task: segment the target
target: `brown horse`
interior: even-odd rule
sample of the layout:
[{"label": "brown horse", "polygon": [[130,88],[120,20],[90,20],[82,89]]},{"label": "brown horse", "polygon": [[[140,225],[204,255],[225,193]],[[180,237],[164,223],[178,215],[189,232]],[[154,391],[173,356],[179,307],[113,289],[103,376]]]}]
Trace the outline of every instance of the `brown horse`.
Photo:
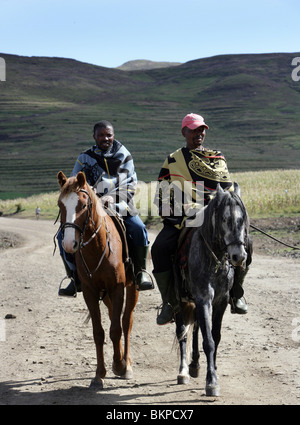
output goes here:
[{"label": "brown horse", "polygon": [[[138,299],[138,292],[133,281],[131,274],[126,272],[122,254],[122,242],[119,234],[111,218],[105,211],[100,200],[86,181],[85,175],[80,171],[75,177],[67,178],[61,170],[58,174],[58,181],[61,188],[58,204],[61,214],[61,228],[63,232],[63,247],[66,252],[75,254],[77,271],[82,285],[83,296],[88,308],[92,321],[94,341],[96,346],[97,362],[96,376],[92,381],[91,385],[103,388],[104,379],[106,372],[104,361],[104,332],[101,322],[101,315],[99,301],[101,297],[108,310],[111,322],[110,333],[114,351],[112,368],[115,375],[129,380],[132,376],[132,370],[130,354],[130,337],[133,321],[133,312]],[[126,292],[125,310],[122,316],[125,293]],[[122,328],[124,336],[124,352],[122,345]]]}]

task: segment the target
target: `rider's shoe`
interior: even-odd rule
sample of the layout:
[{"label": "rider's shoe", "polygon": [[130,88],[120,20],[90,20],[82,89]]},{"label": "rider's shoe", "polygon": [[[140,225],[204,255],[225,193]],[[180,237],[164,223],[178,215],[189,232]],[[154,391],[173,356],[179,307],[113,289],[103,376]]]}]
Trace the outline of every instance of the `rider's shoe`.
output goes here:
[{"label": "rider's shoe", "polygon": [[239,298],[240,299],[232,298],[230,300],[231,309],[231,313],[234,314],[247,314],[248,310],[248,306],[244,300],[245,299]]},{"label": "rider's shoe", "polygon": [[162,299],[163,303],[162,305],[162,309],[160,313],[157,317],[156,321],[158,325],[163,325],[172,322],[177,311],[179,307],[175,292],[174,285],[173,273],[170,269],[169,271],[157,273],[153,273],[157,283],[157,285],[161,294]]},{"label": "rider's shoe", "polygon": [[247,267],[244,269],[240,267],[236,267],[234,271],[234,282],[230,292],[230,297],[231,313],[236,314],[246,314],[248,311],[248,307],[246,303],[244,296],[243,298],[244,293],[243,284],[244,280],[249,268]]},{"label": "rider's shoe", "polygon": [[[76,269],[72,270],[69,266],[63,255],[61,255],[61,258],[65,267],[66,272],[67,276],[62,280],[59,287],[58,294],[60,296],[72,297],[76,297],[77,293],[82,291],[81,287],[81,283],[78,276],[77,271]],[[71,279],[68,286],[65,288],[61,288],[62,283],[67,277]]]},{"label": "rider's shoe", "polygon": [[166,303],[163,303],[161,312],[157,317],[156,321],[158,325],[164,325],[170,323],[174,321],[174,312],[173,308],[170,304],[165,302]]},{"label": "rider's shoe", "polygon": [[154,284],[150,275],[146,270],[147,261],[147,257],[149,249],[149,244],[148,246],[140,247],[134,246],[133,258],[134,268],[137,291],[141,291],[154,289]]},{"label": "rider's shoe", "polygon": [[75,285],[75,283],[72,278],[69,284],[66,288],[59,288],[58,294],[59,296],[72,297],[76,297],[77,292],[78,292]]},{"label": "rider's shoe", "polygon": [[[72,272],[73,276],[66,276],[69,277],[71,279],[68,286],[65,288],[61,288],[61,285],[60,285],[58,293],[59,296],[72,297],[76,297],[77,293],[78,292],[82,292],[81,285],[81,283],[77,274],[77,271]],[[63,279],[64,280],[67,278]]]}]

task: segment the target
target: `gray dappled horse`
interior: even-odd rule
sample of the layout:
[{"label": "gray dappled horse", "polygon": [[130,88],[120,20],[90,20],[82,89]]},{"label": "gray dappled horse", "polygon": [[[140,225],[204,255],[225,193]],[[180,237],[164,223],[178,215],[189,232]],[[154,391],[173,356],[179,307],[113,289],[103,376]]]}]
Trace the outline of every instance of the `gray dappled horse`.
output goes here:
[{"label": "gray dappled horse", "polygon": [[[181,311],[176,314],[176,333],[180,346],[181,359],[178,379],[178,383],[183,384],[188,382],[190,376],[197,377],[199,372],[198,332],[200,327],[203,340],[203,348],[207,359],[206,396],[219,396],[219,388],[216,371],[216,362],[217,348],[221,338],[221,326],[223,316],[229,301],[230,291],[233,285],[235,268],[245,268],[249,238],[249,219],[244,205],[241,199],[238,185],[234,183],[234,192],[225,191],[218,185],[216,195],[203,210],[203,224],[195,229],[191,242],[188,256],[187,273],[185,286],[191,300],[181,299]],[[188,325],[193,325],[192,361],[188,367],[186,354]],[[211,327],[210,325],[211,307],[212,308]]]}]

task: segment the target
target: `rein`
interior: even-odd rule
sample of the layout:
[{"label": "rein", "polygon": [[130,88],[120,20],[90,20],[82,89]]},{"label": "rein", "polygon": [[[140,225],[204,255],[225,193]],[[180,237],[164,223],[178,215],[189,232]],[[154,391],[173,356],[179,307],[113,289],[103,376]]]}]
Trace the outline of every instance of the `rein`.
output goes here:
[{"label": "rein", "polygon": [[251,227],[255,230],[256,230],[270,238],[286,246],[295,250],[300,250],[300,248],[298,247],[292,246],[288,244],[287,244],[271,235],[267,233],[253,225],[250,224],[250,228]]},{"label": "rein", "polygon": [[[215,272],[216,274],[219,270],[220,269],[224,269],[225,267],[226,259],[228,259],[228,257],[227,248],[232,245],[240,245],[245,247],[246,246],[245,242],[242,241],[235,237],[234,237],[227,243],[224,242],[226,241],[222,241],[222,246],[226,249],[224,258],[223,263],[221,262],[204,236],[201,228],[199,228],[200,234],[205,244],[216,264],[215,268]],[[233,267],[231,263],[229,264]]]},{"label": "rein", "polygon": [[209,244],[208,243],[205,237],[204,237],[202,232],[200,228],[200,234],[207,248],[210,252],[212,256],[216,263],[215,272],[216,274],[220,268],[224,266],[223,265],[222,262],[221,262],[213,251]]},{"label": "rein", "polygon": [[[223,265],[222,262],[221,262],[213,251],[211,247],[208,243],[206,239],[203,235],[201,230],[200,229],[200,233],[203,240],[207,248],[211,254],[216,263],[215,272],[216,274]],[[253,225],[249,224],[251,225],[249,226],[258,231],[272,239],[286,246],[295,250],[300,250],[300,248],[287,244],[271,235],[267,233]],[[243,242],[239,241],[233,241],[227,244],[226,245],[227,248],[228,246],[236,243],[236,244],[245,245]]]},{"label": "rein", "polygon": [[[110,234],[105,217],[104,217],[106,233],[106,244],[104,250],[96,267],[91,273],[87,265],[83,255],[82,250],[84,248],[95,238],[103,224],[103,219],[97,229],[95,229],[95,223],[93,219],[93,213],[92,211],[93,203],[89,194],[85,189],[80,189],[79,192],[83,192],[87,195],[89,200],[88,205],[88,212],[87,217],[82,228],[78,225],[76,223],[68,222],[61,224],[54,238],[54,242],[55,246],[53,256],[56,249],[56,245],[55,238],[57,234],[60,230],[63,231],[67,228],[74,228],[80,232],[80,238],[79,253],[86,272],[89,278],[91,279],[93,274],[98,270],[105,256],[108,246],[111,252],[112,251],[110,245]],[[85,232],[88,223],[90,219],[93,227],[93,233],[89,240],[83,243],[83,236]],[[57,222],[60,215],[60,210],[57,218],[54,224]]]},{"label": "rein", "polygon": [[92,272],[89,269],[83,256],[82,249],[83,248],[88,245],[89,242],[94,238],[101,227],[102,226],[102,222],[96,231],[89,240],[85,243],[81,243],[79,251],[82,262],[85,268],[85,270],[89,278],[91,279],[93,274],[98,270],[103,260],[106,253],[107,249],[110,244],[109,232],[106,221],[104,216],[106,231],[106,244],[104,250],[96,267]]}]

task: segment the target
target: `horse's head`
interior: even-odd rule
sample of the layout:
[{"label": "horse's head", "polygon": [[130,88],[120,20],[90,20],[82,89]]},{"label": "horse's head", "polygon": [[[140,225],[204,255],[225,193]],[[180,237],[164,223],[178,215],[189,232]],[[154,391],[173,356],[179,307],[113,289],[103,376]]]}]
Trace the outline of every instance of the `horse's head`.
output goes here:
[{"label": "horse's head", "polygon": [[58,201],[58,205],[60,209],[61,217],[61,227],[63,234],[62,246],[67,253],[74,253],[79,249],[81,235],[83,234],[85,227],[90,216],[91,200],[89,193],[87,190],[87,182],[84,173],[80,172],[75,177],[67,178],[61,170],[57,176],[61,191]]},{"label": "horse's head", "polygon": [[240,266],[244,264],[247,258],[247,253],[245,247],[247,242],[249,227],[249,218],[245,207],[240,197],[240,190],[238,185],[234,183],[234,192],[224,191],[218,184],[216,196],[215,223],[220,242],[226,249],[230,263],[234,266]]}]

